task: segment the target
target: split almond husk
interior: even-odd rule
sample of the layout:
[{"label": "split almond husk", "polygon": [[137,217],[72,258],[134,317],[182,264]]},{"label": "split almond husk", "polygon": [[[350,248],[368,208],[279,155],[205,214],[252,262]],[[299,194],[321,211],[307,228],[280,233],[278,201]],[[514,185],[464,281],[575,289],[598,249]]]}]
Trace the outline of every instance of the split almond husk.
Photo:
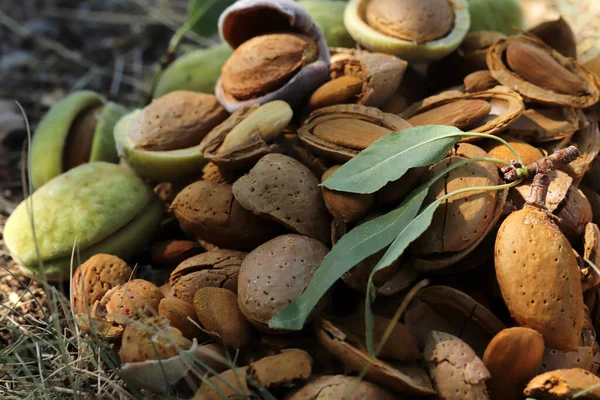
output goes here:
[{"label": "split almond husk", "polygon": [[[464,94],[456,91],[445,92],[423,100],[414,104],[402,113],[402,117],[414,126],[427,125],[448,125],[455,126],[465,131],[490,134],[497,134],[505,130],[521,116],[524,108],[522,99],[519,94],[504,87],[499,86],[485,91]],[[468,138],[462,140],[471,141],[478,140],[478,138]]]},{"label": "split almond husk", "polygon": [[170,276],[169,282],[173,289],[173,296],[190,304],[192,303],[195,293],[200,289],[204,287],[218,287],[227,289],[237,294],[237,282],[239,269],[247,253],[233,250],[222,250],[220,249],[207,252],[190,258],[179,264],[177,268],[173,270]]},{"label": "split almond husk", "polygon": [[590,399],[600,399],[600,378],[587,371],[580,369],[565,369],[547,372],[532,379],[528,384],[524,391],[526,396],[541,400],[568,399],[572,399],[575,394],[584,390],[591,389],[586,393],[585,398]]},{"label": "split almond husk", "polygon": [[394,131],[399,131],[413,127],[409,123],[396,115],[384,113],[375,108],[358,105],[336,105],[313,111],[298,130],[298,137],[303,142],[314,152],[321,155],[334,162],[345,162],[351,159],[378,139]]},{"label": "split almond husk", "polygon": [[536,331],[528,328],[516,327],[502,330],[492,340],[488,346],[483,357],[483,362],[491,374],[491,378],[486,382],[492,400],[514,399],[519,398],[526,385],[537,373],[538,369],[542,363],[542,359],[544,352],[544,341],[542,335]]},{"label": "split almond husk", "polygon": [[546,44],[564,56],[576,59],[577,57],[577,45],[574,33],[569,24],[561,16],[556,20],[554,20],[543,22],[529,30],[529,32],[539,38]]},{"label": "split almond husk", "polygon": [[516,138],[530,142],[546,142],[571,137],[579,128],[579,118],[575,110],[570,107],[546,107],[536,105],[525,110],[521,116],[508,128],[507,133]]},{"label": "split almond husk", "polygon": [[549,105],[558,105],[582,108],[589,107],[598,101],[600,97],[600,80],[574,60],[564,56],[544,43],[533,35],[518,35],[499,40],[490,49],[487,56],[487,64],[493,76],[505,86],[520,93],[526,99]]}]

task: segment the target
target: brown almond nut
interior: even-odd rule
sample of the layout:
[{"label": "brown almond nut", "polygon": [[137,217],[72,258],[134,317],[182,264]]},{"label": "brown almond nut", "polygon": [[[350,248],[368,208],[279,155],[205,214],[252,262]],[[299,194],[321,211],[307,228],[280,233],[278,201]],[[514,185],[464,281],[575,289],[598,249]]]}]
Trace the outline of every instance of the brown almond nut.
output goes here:
[{"label": "brown almond nut", "polygon": [[476,71],[468,75],[464,79],[464,84],[466,92],[476,92],[488,90],[500,84],[491,74],[488,70],[482,70],[480,71]]},{"label": "brown almond nut", "polygon": [[541,400],[568,399],[572,399],[575,394],[586,389],[593,389],[586,393],[585,398],[592,399],[600,399],[600,378],[587,371],[580,369],[564,369],[549,372],[539,375],[530,381],[524,391],[524,394],[528,397],[535,398]]},{"label": "brown almond nut", "polygon": [[186,187],[177,195],[170,208],[178,220],[182,229],[200,239],[206,240],[220,247],[236,249],[251,249],[273,237],[279,230],[278,225],[255,215],[245,209],[233,197],[231,185],[217,183],[206,181],[198,181]]},{"label": "brown almond nut", "polygon": [[371,381],[394,391],[405,394],[428,395],[436,394],[429,377],[425,370],[412,363],[389,363],[371,356],[358,338],[327,320],[322,318],[315,324],[316,334],[323,347],[343,362],[350,371],[359,372],[366,370],[365,379]]},{"label": "brown almond nut", "polygon": [[533,84],[552,91],[562,94],[568,94],[573,95],[585,92],[586,89],[581,79],[560,65],[551,55],[539,48],[527,43],[514,41],[507,46],[506,52],[506,56],[508,64],[514,71],[525,79]]},{"label": "brown almond nut", "polygon": [[154,317],[127,326],[123,334],[122,344],[119,353],[121,363],[133,363],[159,359],[164,360],[178,355],[180,351],[187,349],[191,347],[192,342],[184,337],[178,329],[169,326],[168,321],[159,317]]},{"label": "brown almond nut", "polygon": [[526,385],[537,373],[538,369],[542,363],[542,359],[544,352],[544,341],[542,335],[536,331],[528,328],[516,327],[503,330],[494,337],[488,346],[483,357],[483,362],[491,374],[491,378],[486,382],[492,400],[514,399],[519,398]]},{"label": "brown almond nut", "polygon": [[239,349],[248,343],[251,337],[251,330],[250,326],[239,309],[236,294],[226,289],[213,287],[205,287],[198,290],[194,296],[193,303],[193,307],[198,318],[203,328],[212,336],[222,341],[226,344]]},{"label": "brown almond nut", "polygon": [[286,400],[317,400],[336,399],[343,398],[349,400],[376,399],[379,400],[397,400],[399,399],[395,394],[372,383],[352,376],[338,375],[327,375],[323,376],[318,376],[312,379],[298,390],[292,393]]},{"label": "brown almond nut", "polygon": [[509,215],[502,224],[497,235],[495,247],[495,261],[496,273],[504,301],[512,315],[519,325],[537,330],[543,335],[547,346],[564,351],[574,351],[578,346],[584,322],[583,296],[578,263],[573,250],[567,238],[562,234],[549,213],[527,203],[524,208]]},{"label": "brown almond nut", "polygon": [[[502,138],[509,143],[521,157],[524,165],[527,165],[532,163],[538,159],[544,157],[544,153],[535,147],[521,140],[508,136]],[[516,157],[510,149],[502,143],[495,140],[488,140],[478,143],[480,147],[488,153],[490,157],[499,159],[508,162],[516,160]],[[506,165],[503,164],[497,163],[496,165],[500,168]]]},{"label": "brown almond nut", "polygon": [[[255,326],[263,331],[269,331],[268,321],[286,306],[298,298],[307,287],[314,273],[329,250],[325,245],[315,239],[295,234],[289,234],[280,236],[256,248],[245,258],[240,269],[238,280],[238,300],[240,309],[246,318]],[[327,299],[325,296],[312,314],[317,313],[325,306]]]},{"label": "brown almond nut", "polygon": [[104,109],[104,105],[94,105],[80,112],[72,123],[65,141],[63,149],[63,161],[62,159],[63,172],[82,164],[89,162],[98,120],[100,115]]},{"label": "brown almond nut", "polygon": [[[375,194],[356,194],[340,192],[321,187],[324,202],[326,207],[333,216],[335,220],[345,222],[351,222],[356,220],[366,214],[373,205],[375,201]],[[322,183],[341,167],[341,165],[336,165],[327,170],[322,177]]]},{"label": "brown almond nut", "polygon": [[158,265],[174,267],[183,261],[203,251],[202,247],[197,242],[186,240],[171,240],[158,243],[152,247],[151,254],[152,260]]},{"label": "brown almond nut", "polygon": [[560,205],[555,213],[559,218],[558,225],[562,232],[568,237],[578,238],[584,233],[586,226],[593,220],[593,214],[590,202],[580,189],[574,186],[571,186],[568,191],[565,200]]},{"label": "brown almond nut", "polygon": [[280,88],[304,66],[316,60],[318,56],[318,51],[316,42],[308,36],[289,33],[280,33],[257,36],[248,40],[239,46],[223,66],[221,77],[223,89],[237,100],[246,100],[258,97]]},{"label": "brown almond nut", "polygon": [[452,30],[454,22],[454,13],[448,1],[438,0],[424,2],[417,0],[405,0],[400,2],[391,0],[372,0],[367,3],[364,13],[366,21],[370,26],[385,35],[419,44],[429,42],[444,37]]},{"label": "brown almond nut", "polygon": [[278,222],[290,229],[307,236],[315,238],[325,243],[329,243],[330,233],[330,218],[324,203],[319,186],[319,181],[309,169],[293,158],[279,154],[270,154],[265,156],[251,169],[249,173],[236,181],[233,186],[233,194],[241,206],[255,214],[269,218]]},{"label": "brown almond nut", "polygon": [[[142,279],[135,279],[115,288],[113,292],[108,292],[105,296],[108,300],[105,307],[108,314],[105,318],[109,321],[113,321],[119,324],[126,325],[131,321],[150,316],[156,315],[160,301],[164,296],[158,287],[152,283]],[[102,303],[106,300],[103,298]]]},{"label": "brown almond nut", "polygon": [[184,90],[171,92],[159,98],[153,100],[151,104],[145,107],[140,115],[140,129],[130,130],[128,133],[135,148],[150,151],[164,151],[181,149],[199,145],[204,136],[220,123],[226,119],[228,115],[227,111],[220,105],[215,96]]},{"label": "brown almond nut", "polygon": [[332,105],[341,104],[354,103],[358,99],[358,95],[363,91],[363,79],[355,76],[342,76],[326,83],[313,93],[308,102],[308,109],[313,110]]},{"label": "brown almond nut", "polygon": [[449,400],[461,400],[465,399],[480,400],[489,399],[486,388],[486,381],[491,378],[490,373],[482,361],[468,345],[457,337],[446,333],[434,331],[430,335],[426,343],[424,355],[429,366],[430,374],[440,397]]},{"label": "brown almond nut", "polygon": [[77,268],[73,276],[71,285],[72,289],[72,309],[75,314],[90,314],[92,307],[96,301],[98,301],[111,289],[119,285],[125,284],[132,276],[132,270],[126,262],[115,256],[107,254],[98,254],[91,257]]},{"label": "brown almond nut", "polygon": [[600,97],[600,90],[598,78],[584,68],[575,60],[565,57],[545,44],[539,39],[531,34],[512,36],[498,40],[490,49],[487,54],[487,64],[494,78],[507,87],[520,93],[523,97],[543,104],[567,106],[579,108],[589,107],[598,101]]},{"label": "brown almond nut", "polygon": [[464,129],[482,120],[487,117],[491,110],[490,104],[482,100],[459,100],[441,106],[417,115],[407,120],[414,126],[431,125],[447,125],[454,126],[460,129]]},{"label": "brown almond nut", "polygon": [[206,287],[217,287],[224,288],[237,294],[237,284],[239,268],[248,253],[230,250],[214,250],[190,258],[181,263],[171,274],[169,281],[173,288],[173,296],[192,304],[194,294],[201,288]]},{"label": "brown almond nut", "polygon": [[171,326],[178,329],[182,332],[183,336],[191,340],[195,338],[202,342],[208,337],[198,328],[199,322],[192,304],[174,297],[165,297],[160,302],[158,308],[158,314],[170,321]]}]

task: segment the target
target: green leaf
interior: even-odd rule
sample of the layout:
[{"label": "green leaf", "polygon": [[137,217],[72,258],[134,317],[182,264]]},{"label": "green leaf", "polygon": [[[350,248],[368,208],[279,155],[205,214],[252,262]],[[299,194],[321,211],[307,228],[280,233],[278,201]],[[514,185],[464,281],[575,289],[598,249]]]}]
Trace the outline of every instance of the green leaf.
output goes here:
[{"label": "green leaf", "polygon": [[[438,207],[447,198],[443,197],[436,200],[430,204],[420,213],[416,217],[406,224],[397,237],[372,271],[369,277],[367,289],[365,313],[366,335],[366,340],[367,348],[370,354],[374,355],[373,326],[373,316],[370,305],[375,299],[375,289],[373,281],[375,273],[380,270],[389,266],[401,256],[409,245],[426,231],[431,224],[434,212]],[[425,187],[425,193],[427,193],[429,186],[424,184],[419,190]]]},{"label": "green leaf", "polygon": [[444,158],[464,133],[456,127],[438,125],[430,125],[417,127],[391,133],[377,140],[366,149],[345,164],[325,181],[323,185],[329,189],[354,193],[374,193],[389,182],[397,180],[404,175],[409,168],[426,166],[434,163]]},{"label": "green leaf", "polygon": [[218,21],[219,17],[224,10],[235,2],[237,0],[190,0],[188,7],[188,23],[192,31],[203,37],[208,37],[214,35],[218,30]]},{"label": "green leaf", "polygon": [[382,216],[360,225],[342,237],[324,259],[312,278],[307,288],[297,300],[287,306],[279,313],[269,321],[269,327],[293,330],[301,329],[313,309],[321,298],[337,280],[354,266],[369,256],[387,247],[402,230],[417,214],[428,192],[428,185],[420,190],[414,192],[396,209]]}]

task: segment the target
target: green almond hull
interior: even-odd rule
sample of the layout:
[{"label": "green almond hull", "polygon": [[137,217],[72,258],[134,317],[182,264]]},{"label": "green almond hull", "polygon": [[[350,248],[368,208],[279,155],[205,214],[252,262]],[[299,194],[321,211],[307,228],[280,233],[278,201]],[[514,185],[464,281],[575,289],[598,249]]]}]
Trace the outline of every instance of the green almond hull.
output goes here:
[{"label": "green almond hull", "polygon": [[95,133],[90,156],[90,162],[97,161],[104,161],[112,163],[118,163],[119,159],[116,148],[113,131],[116,124],[120,118],[126,114],[128,110],[119,104],[111,102],[107,102],[104,107],[96,126]]},{"label": "green almond hull", "polygon": [[513,35],[519,33],[517,29],[522,29],[524,25],[523,11],[518,0],[466,0],[469,4],[469,12],[471,16],[471,24],[470,31],[498,31],[508,35]]},{"label": "green almond hull", "polygon": [[344,25],[344,11],[348,3],[340,0],[302,0],[297,2],[310,14],[314,21],[318,23],[324,33],[328,46],[333,47],[339,47],[352,48],[357,44],[350,35]]},{"label": "green almond hull", "polygon": [[115,127],[114,134],[119,154],[136,174],[142,177],[156,182],[167,181],[177,181],[193,175],[200,175],[206,161],[198,146],[179,150],[167,151],[149,151],[134,149],[132,144],[128,138],[127,131],[140,115],[141,110],[135,110],[122,118]]}]

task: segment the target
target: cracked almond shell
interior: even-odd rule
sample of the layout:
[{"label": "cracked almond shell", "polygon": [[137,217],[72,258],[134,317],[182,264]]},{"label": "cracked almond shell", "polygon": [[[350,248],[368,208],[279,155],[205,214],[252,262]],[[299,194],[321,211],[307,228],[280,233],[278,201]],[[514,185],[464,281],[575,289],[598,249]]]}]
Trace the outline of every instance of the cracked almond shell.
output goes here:
[{"label": "cracked almond shell", "polygon": [[[142,180],[119,166],[103,162],[94,162],[81,165],[55,178],[34,192],[31,197],[20,203],[8,219],[3,232],[3,238],[8,249],[27,275],[45,275],[46,279],[53,281],[69,279],[73,244],[77,242],[80,260],[84,261],[96,254],[107,253],[128,260],[146,246],[158,228],[163,216],[163,204]],[[28,207],[33,202],[33,212],[39,253],[44,264],[44,271],[39,271],[39,262],[28,213]]]},{"label": "cracked almond shell", "polygon": [[199,148],[200,142],[211,130],[227,118],[228,114],[218,102],[215,96],[182,90],[169,93],[157,99],[144,108],[135,110],[121,118],[113,130],[119,156],[140,176],[155,181],[170,181],[180,179],[197,173],[206,162]]},{"label": "cracked almond shell", "polygon": [[247,253],[238,251],[220,249],[211,251],[189,258],[178,265],[176,269],[171,272],[169,282],[173,289],[173,296],[187,302],[192,303],[193,297],[198,290],[204,287],[217,287],[227,289],[237,294],[238,277],[239,269]]},{"label": "cracked almond shell", "polygon": [[[296,104],[311,93],[325,81],[329,72],[329,51],[322,31],[307,11],[294,1],[288,0],[241,0],[226,9],[219,18],[219,36],[235,50],[222,69],[222,75],[217,84],[215,92],[219,100],[228,111],[233,112],[244,105],[261,104],[274,100],[283,100],[291,104]],[[287,76],[272,88],[265,88],[246,99],[239,99],[226,90],[223,79],[223,72],[238,80],[244,70],[249,76],[242,84],[254,87],[260,87],[262,81],[272,81],[275,76],[284,72],[277,64],[290,61],[285,52],[287,43],[279,43],[282,57],[269,58],[265,51],[260,51],[260,57],[256,58],[256,52],[250,51],[248,54],[250,58],[246,61],[236,55],[236,50],[245,49],[249,41],[255,41],[275,32],[284,33],[297,32],[304,35],[316,45],[316,58],[307,63],[304,55],[297,59],[293,70],[285,71]],[[239,72],[230,75],[232,68],[241,68]],[[252,71],[254,65],[260,72]]]},{"label": "cracked almond shell", "polygon": [[257,215],[274,220],[286,227],[301,234],[317,239],[324,243],[328,243],[330,236],[330,217],[325,206],[317,178],[309,169],[293,158],[279,154],[269,154],[260,159],[258,163],[248,173],[233,184],[233,195],[238,203],[246,209]]},{"label": "cracked almond shell", "polygon": [[375,108],[358,105],[335,105],[313,111],[298,130],[298,138],[315,153],[321,155],[334,162],[341,163],[348,161],[381,137],[395,131],[399,131],[413,127],[407,121],[393,114],[385,113]]},{"label": "cracked almond shell", "polygon": [[[262,331],[272,331],[268,326],[268,322],[286,306],[297,299],[307,287],[313,276],[329,249],[319,241],[308,237],[295,234],[289,234],[280,236],[256,248],[245,258],[240,269],[238,280],[238,300],[241,311],[252,324]],[[324,297],[315,309],[313,315],[323,309],[328,297]]]},{"label": "cracked almond shell", "polygon": [[508,127],[506,133],[516,138],[529,142],[547,142],[570,137],[579,129],[580,121],[577,113],[572,107],[548,107],[537,105],[532,106],[530,105],[515,122]]},{"label": "cracked almond shell", "polygon": [[575,394],[584,390],[594,388],[586,394],[584,398],[589,399],[600,399],[600,378],[589,372],[581,369],[562,369],[548,372],[537,376],[530,381],[524,391],[524,395],[541,400],[553,400],[557,399],[562,400],[572,399]]},{"label": "cracked almond shell", "polygon": [[232,249],[251,249],[275,236],[279,229],[278,225],[259,217],[246,210],[232,195],[232,185],[214,183],[209,181],[198,181],[186,187],[180,192],[172,203],[170,209],[178,220],[181,227],[184,231],[192,235],[197,239],[205,240],[217,246]]},{"label": "cracked almond shell", "polygon": [[92,91],[83,90],[74,92],[55,104],[44,116],[40,122],[33,136],[29,158],[33,187],[38,188],[53,178],[74,167],[86,162],[103,161],[116,163],[118,159],[112,134],[113,128],[116,123],[127,111],[116,103],[108,102],[98,94]]},{"label": "cracked almond shell", "polygon": [[[485,91],[464,94],[451,92],[445,92],[425,99],[413,105],[402,113],[402,117],[414,126],[435,124],[440,125],[452,125],[469,132],[492,134],[499,134],[512,125],[521,115],[524,109],[523,100],[519,94],[504,87],[496,87]],[[479,138],[467,138],[462,141],[475,141]]]},{"label": "cracked almond shell", "polygon": [[107,292],[100,302],[105,306],[107,314],[106,319],[110,322],[115,322],[122,325],[126,325],[131,321],[153,316],[157,314],[160,302],[163,298],[163,294],[157,286],[150,282],[142,279],[134,279]]},{"label": "cracked almond shell", "polygon": [[457,337],[446,333],[434,331],[430,333],[426,343],[424,356],[429,366],[429,370],[437,391],[440,397],[447,400],[485,400],[489,399],[485,382],[491,377],[489,371],[481,360],[467,344]]},{"label": "cracked almond shell", "polygon": [[382,360],[371,357],[365,347],[358,338],[325,319],[320,319],[315,325],[317,337],[325,349],[343,362],[350,371],[361,372],[369,364],[365,378],[380,385],[400,393],[423,395],[431,395],[436,394],[430,379],[425,370],[412,363],[388,363]]},{"label": "cracked almond shell", "polygon": [[312,379],[305,385],[285,399],[288,400],[322,400],[343,398],[349,400],[376,399],[379,400],[397,400],[398,398],[395,394],[370,382],[362,380],[357,377],[342,375],[327,375],[323,376],[318,376]]},{"label": "cracked almond shell", "polygon": [[[562,55],[532,35],[519,35],[501,39],[489,49],[487,56],[487,64],[494,78],[507,87],[521,94],[525,99],[549,105],[559,105],[580,108],[588,107],[596,103],[600,98],[600,83],[599,78],[582,66],[576,61]],[[556,82],[561,87],[567,84],[556,73],[569,74],[581,88],[577,91],[573,88],[560,93],[550,88],[544,87],[530,81],[534,79],[540,82]],[[527,73],[532,75],[527,80],[515,72],[505,61],[507,51],[512,47],[520,49],[514,45],[524,48],[523,54],[515,55],[515,60],[519,60],[523,64],[521,73]],[[537,52],[530,56],[532,47]]]},{"label": "cracked almond shell", "polygon": [[434,61],[443,57],[457,48],[469,30],[470,18],[467,1],[462,0],[423,2],[416,0],[401,2],[393,2],[385,0],[351,0],[346,8],[344,16],[344,23],[350,34],[360,45],[371,51],[395,55],[411,63],[421,63]]},{"label": "cracked almond shell", "polygon": [[584,193],[577,186],[572,185],[567,192],[565,200],[560,205],[555,212],[559,219],[557,224],[561,231],[569,238],[577,238],[583,234],[588,223],[592,222],[593,216],[591,205]]},{"label": "cracked almond shell", "polygon": [[575,160],[565,166],[561,167],[562,170],[566,172],[578,182],[580,181],[591,167],[594,160],[600,152],[600,131],[597,118],[593,117],[588,117],[583,127],[577,131],[570,137],[569,141],[579,149],[581,155]]},{"label": "cracked almond shell", "polygon": [[570,243],[555,223],[552,216],[546,211],[527,204],[522,210],[515,211],[504,220],[498,232],[495,245],[495,262],[496,274],[504,300],[511,314],[519,325],[537,330],[543,335],[547,346],[564,351],[574,351],[578,345],[584,322],[583,294],[578,263]]}]

